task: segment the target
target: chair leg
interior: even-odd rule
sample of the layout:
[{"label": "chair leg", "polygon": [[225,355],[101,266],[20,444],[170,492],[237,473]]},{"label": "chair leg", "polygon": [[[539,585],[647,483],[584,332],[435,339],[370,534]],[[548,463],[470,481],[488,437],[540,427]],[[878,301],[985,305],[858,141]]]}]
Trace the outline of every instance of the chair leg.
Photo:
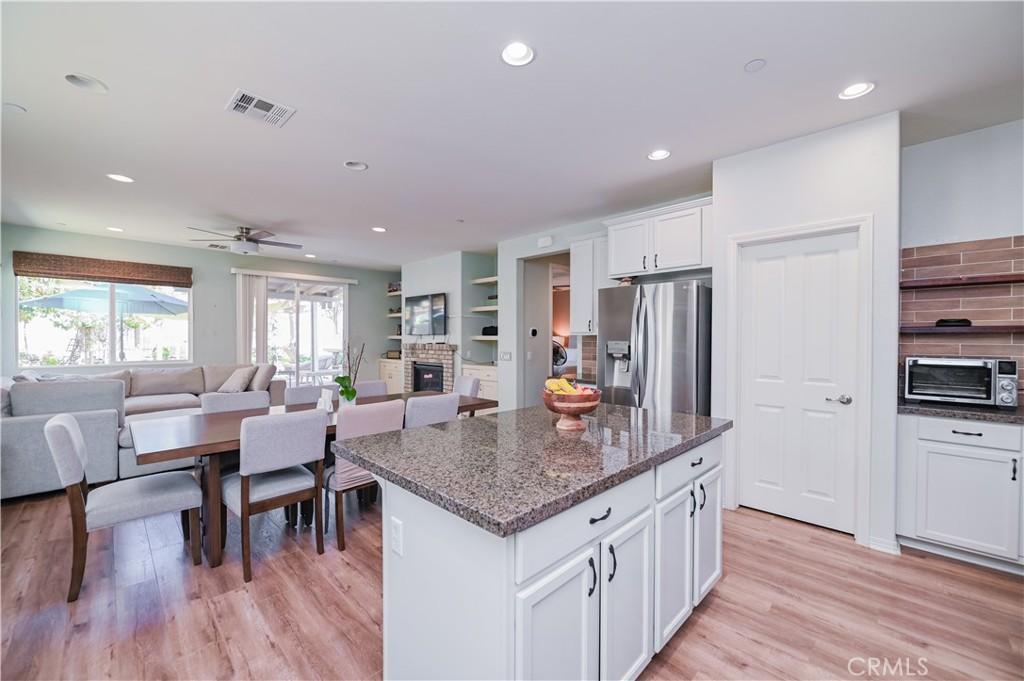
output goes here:
[{"label": "chair leg", "polygon": [[78,599],[84,575],[87,551],[87,544],[88,534],[85,529],[84,522],[79,526],[73,527],[73,555],[70,586],[67,601],[72,603]]},{"label": "chair leg", "polygon": [[291,521],[290,514],[291,506],[289,505],[283,507],[285,522],[285,526],[290,526]]},{"label": "chair leg", "polygon": [[302,524],[308,527],[313,525],[313,507],[315,503],[311,501],[304,501],[300,503]]},{"label": "chair leg", "polygon": [[199,507],[188,510],[186,515],[190,531],[186,533],[190,543],[193,565],[200,565],[202,561],[201,552],[199,513]]},{"label": "chair leg", "polygon": [[317,553],[324,554],[324,510],[320,503],[322,491],[322,484],[323,462],[319,460],[316,465],[315,480],[315,495],[312,503],[315,519],[315,529]]},{"label": "chair leg", "polygon": [[186,542],[190,540],[190,527],[189,518],[190,518],[188,510],[182,510],[180,513],[183,538]]},{"label": "chair leg", "polygon": [[337,545],[339,551],[344,551],[345,547],[344,530],[343,491],[335,491],[335,511],[336,533]]},{"label": "chair leg", "polygon": [[242,550],[243,572],[244,581],[248,582],[252,581],[252,576],[250,546],[250,523],[248,513],[243,513],[241,520],[241,542]]},{"label": "chair leg", "polygon": [[299,508],[298,504],[292,504],[290,512],[290,526],[294,528],[298,527]]},{"label": "chair leg", "polygon": [[220,523],[220,535],[221,547],[222,551],[226,547],[227,525],[227,518],[228,510],[225,504],[221,504]]}]

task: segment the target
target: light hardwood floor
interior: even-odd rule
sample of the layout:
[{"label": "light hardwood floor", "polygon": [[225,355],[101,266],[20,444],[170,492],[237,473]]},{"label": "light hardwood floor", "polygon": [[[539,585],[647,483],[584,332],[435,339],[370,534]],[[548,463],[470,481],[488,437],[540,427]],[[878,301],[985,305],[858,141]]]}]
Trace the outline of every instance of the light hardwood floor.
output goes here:
[{"label": "light hardwood floor", "polygon": [[[316,555],[310,531],[285,528],[281,511],[253,519],[254,582],[242,583],[237,518],[231,517],[224,564],[216,569],[191,566],[176,513],[91,534],[82,595],[76,604],[65,604],[70,561],[70,526],[64,495],[41,496],[4,504],[1,509],[2,679],[115,678],[312,678],[369,679],[381,676],[381,549],[379,505],[358,514],[353,498],[346,507],[347,551],[337,552],[331,532],[325,555]],[[897,558],[856,546],[848,536],[750,510],[725,513],[725,572],[720,584],[643,674],[645,679],[800,679],[857,678],[846,669],[849,658],[887,657],[892,664],[926,658],[927,678],[1018,679],[1024,677],[1024,579],[909,550]]]}]

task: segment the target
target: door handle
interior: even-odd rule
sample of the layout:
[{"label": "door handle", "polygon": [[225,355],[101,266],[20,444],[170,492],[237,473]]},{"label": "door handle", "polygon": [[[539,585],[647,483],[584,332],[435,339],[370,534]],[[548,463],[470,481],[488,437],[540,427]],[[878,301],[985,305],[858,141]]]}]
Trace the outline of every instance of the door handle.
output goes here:
[{"label": "door handle", "polygon": [[704,485],[702,483],[699,485],[702,496],[702,499],[699,508],[701,511],[704,507],[707,499],[706,492]]},{"label": "door handle", "polygon": [[825,400],[831,402],[837,402],[843,405],[847,405],[852,404],[853,400],[852,396],[846,394],[842,394],[835,398],[830,397],[826,397]]},{"label": "door handle", "polygon": [[592,525],[607,519],[611,515],[612,509],[610,506],[602,516],[596,517],[591,517],[588,522]]},{"label": "door handle", "polygon": [[591,597],[596,589],[598,579],[596,571],[595,563],[593,557],[590,557],[588,561],[589,562],[589,566],[592,572],[592,584],[588,591],[588,597]]},{"label": "door handle", "polygon": [[697,506],[695,495],[692,486],[689,491],[691,498],[691,508],[689,516],[692,518],[694,516]]},{"label": "door handle", "polygon": [[614,549],[613,545],[609,544],[609,552],[612,558],[613,562],[612,569],[609,575],[608,581],[611,582],[615,575],[617,571],[617,560]]}]

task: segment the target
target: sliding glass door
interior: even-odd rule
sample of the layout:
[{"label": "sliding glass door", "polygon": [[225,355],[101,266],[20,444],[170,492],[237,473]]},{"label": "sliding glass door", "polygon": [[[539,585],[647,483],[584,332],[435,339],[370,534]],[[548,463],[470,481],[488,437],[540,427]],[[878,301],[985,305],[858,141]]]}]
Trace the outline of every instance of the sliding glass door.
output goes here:
[{"label": "sliding glass door", "polygon": [[345,286],[290,279],[269,278],[267,288],[267,360],[277,366],[277,375],[286,379],[290,385],[324,384],[332,382],[334,377],[341,374],[347,331],[345,320]]}]

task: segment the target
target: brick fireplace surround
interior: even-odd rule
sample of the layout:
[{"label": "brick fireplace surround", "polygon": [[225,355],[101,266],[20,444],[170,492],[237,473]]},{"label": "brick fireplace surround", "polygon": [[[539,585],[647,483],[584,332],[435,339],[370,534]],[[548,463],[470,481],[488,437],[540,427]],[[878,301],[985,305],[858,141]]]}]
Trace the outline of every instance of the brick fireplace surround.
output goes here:
[{"label": "brick fireplace surround", "polygon": [[452,392],[454,384],[454,357],[458,347],[457,345],[442,343],[432,344],[428,343],[403,344],[404,391],[411,391],[413,387],[413,364],[417,362],[442,365],[443,371],[443,388],[445,392]]}]

